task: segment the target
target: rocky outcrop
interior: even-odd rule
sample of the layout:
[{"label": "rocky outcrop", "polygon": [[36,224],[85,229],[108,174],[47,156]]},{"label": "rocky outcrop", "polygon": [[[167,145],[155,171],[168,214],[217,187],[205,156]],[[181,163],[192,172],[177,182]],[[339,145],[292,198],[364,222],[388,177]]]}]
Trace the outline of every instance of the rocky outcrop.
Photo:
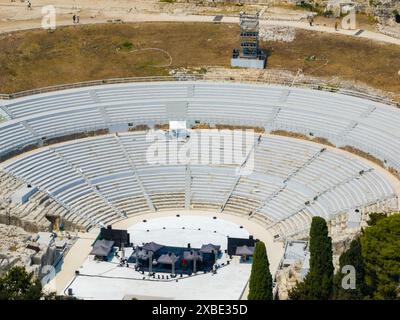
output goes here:
[{"label": "rocky outcrop", "polygon": [[280,300],[287,300],[289,292],[295,287],[297,283],[302,281],[301,274],[302,263],[300,260],[287,267],[281,269],[277,271],[275,280],[276,280],[277,291],[277,295]]},{"label": "rocky outcrop", "polygon": [[39,243],[36,241],[38,237],[37,235],[26,231],[19,227],[0,224],[0,275],[15,266],[21,266],[26,268],[28,272],[34,272],[35,276],[40,276],[41,268],[46,265],[51,265],[56,261],[57,255],[57,250],[53,243],[48,245]]},{"label": "rocky outcrop", "polygon": [[56,202],[41,192],[38,192],[31,197],[27,203],[23,204],[15,204],[10,200],[13,193],[25,183],[1,170],[0,173],[0,223],[17,226],[22,228],[28,232],[50,231],[52,228],[52,222],[46,217],[51,214],[58,214],[62,209]]}]

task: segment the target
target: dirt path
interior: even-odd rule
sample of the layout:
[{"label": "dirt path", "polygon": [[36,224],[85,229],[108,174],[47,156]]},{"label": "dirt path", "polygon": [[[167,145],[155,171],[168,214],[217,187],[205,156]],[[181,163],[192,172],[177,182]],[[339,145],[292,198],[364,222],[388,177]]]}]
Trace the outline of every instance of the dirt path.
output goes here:
[{"label": "dirt path", "polygon": [[[104,5],[100,5],[95,8],[86,0],[77,5],[75,1],[70,4],[56,0],[52,3],[57,7],[57,26],[73,25],[72,14],[76,12],[80,12],[80,24],[89,24],[104,23],[111,20],[120,19],[125,22],[213,22],[215,15],[205,15],[189,14],[185,13],[184,9],[163,10],[167,12],[157,12],[163,9],[160,3],[153,1],[140,1],[134,0],[130,2],[123,0],[117,1],[110,4],[109,1],[104,1]],[[48,3],[44,0],[38,0],[40,5],[33,4],[33,10],[27,10],[25,3],[17,2],[10,3],[4,0],[0,0],[0,33],[11,32],[9,31],[32,29],[41,27],[41,12],[42,6]],[[321,25],[317,23],[313,26],[310,26],[307,21],[300,21],[301,18],[284,20],[280,17],[272,15],[269,19],[260,21],[260,26],[288,26],[301,29],[340,34],[373,40],[393,44],[400,45],[400,39],[391,37],[380,33],[360,29],[352,30],[335,30],[333,27]],[[236,16],[224,16],[221,21],[223,23],[232,23],[237,24],[240,19]]]},{"label": "dirt path", "polygon": [[56,277],[49,282],[44,288],[46,291],[53,292],[55,291],[58,294],[62,294],[63,290],[72,279],[75,275],[75,271],[78,270],[89,254],[92,248],[91,245],[95,240],[98,235],[94,232],[87,233],[78,233],[78,239],[71,248],[63,260],[61,267],[61,270],[57,273]]}]

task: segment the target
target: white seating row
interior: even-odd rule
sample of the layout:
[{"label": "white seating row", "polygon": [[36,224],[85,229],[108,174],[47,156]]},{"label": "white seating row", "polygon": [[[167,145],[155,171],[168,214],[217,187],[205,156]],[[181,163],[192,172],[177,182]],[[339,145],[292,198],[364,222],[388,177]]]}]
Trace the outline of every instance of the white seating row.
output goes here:
[{"label": "white seating row", "polygon": [[[277,232],[291,232],[305,227],[313,216],[318,215],[329,219],[338,213],[396,197],[393,187],[379,172],[354,158],[335,151],[322,149],[319,145],[291,138],[264,134],[254,148],[254,167],[250,174],[236,176],[241,163],[175,163],[155,164],[147,161],[146,154],[153,142],[146,139],[146,132],[130,132],[93,137],[42,148],[29,154],[6,162],[3,166],[5,171],[47,192],[61,204],[67,204],[73,211],[52,207],[48,209],[63,215],[64,219],[88,228],[93,227],[93,221],[99,221],[105,224],[122,219],[118,211],[124,212],[128,216],[153,210],[148,201],[153,204],[155,210],[198,208],[223,211],[260,219],[268,226],[276,226]],[[190,140],[178,142],[182,146],[189,144]],[[218,134],[213,131],[210,136]],[[198,133],[193,129],[193,135]],[[167,140],[170,145],[173,140]]]},{"label": "white seating row", "polygon": [[[268,130],[275,129],[282,129],[326,138],[337,144],[353,146],[371,154],[400,171],[400,160],[395,151],[400,147],[400,130],[398,126],[400,119],[400,110],[380,103],[345,95],[312,90],[263,85],[255,85],[200,81],[199,82],[184,81],[176,82],[135,83],[82,88],[31,96],[3,102],[1,108],[14,119],[0,123],[0,155],[8,153],[41,138],[59,136],[75,132],[105,128],[117,123],[124,123],[133,125],[167,123],[173,116],[192,122],[198,121],[216,124],[249,125],[264,127]],[[177,111],[175,105],[180,105]]]}]

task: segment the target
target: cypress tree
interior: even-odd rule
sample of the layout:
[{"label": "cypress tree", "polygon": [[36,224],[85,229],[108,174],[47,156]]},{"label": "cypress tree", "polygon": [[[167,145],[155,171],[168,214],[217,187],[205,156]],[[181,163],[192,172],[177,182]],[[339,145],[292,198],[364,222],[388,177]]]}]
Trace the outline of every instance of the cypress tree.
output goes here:
[{"label": "cypress tree", "polygon": [[250,277],[249,288],[248,300],[273,300],[272,285],[272,276],[269,269],[269,263],[266,251],[266,248],[264,243],[259,240],[256,244],[253,257],[253,261],[251,273]]},{"label": "cypress tree", "polygon": [[331,298],[333,289],[333,275],[334,269],[332,259],[332,243],[331,239],[328,235],[328,230],[326,222],[322,217],[313,217],[311,225],[309,245],[310,251],[310,269],[304,280],[304,282],[297,285],[289,294],[289,298],[295,300],[326,300]]}]

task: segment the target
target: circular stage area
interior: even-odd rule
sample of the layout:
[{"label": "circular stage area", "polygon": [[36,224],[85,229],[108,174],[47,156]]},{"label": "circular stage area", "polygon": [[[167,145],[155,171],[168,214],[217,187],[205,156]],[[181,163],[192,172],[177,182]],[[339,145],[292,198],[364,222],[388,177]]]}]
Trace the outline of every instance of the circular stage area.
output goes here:
[{"label": "circular stage area", "polygon": [[[240,257],[227,255],[225,251],[227,247],[227,237],[236,238],[248,238],[251,234],[255,238],[266,242],[268,254],[272,263],[271,270],[275,271],[276,266],[283,252],[282,244],[273,242],[270,234],[257,223],[241,217],[228,214],[219,214],[215,212],[195,211],[181,211],[159,212],[155,214],[145,214],[127,219],[114,224],[113,228],[127,229],[130,234],[130,241],[135,245],[141,246],[145,243],[153,242],[170,247],[187,247],[189,242],[192,248],[199,248],[204,244],[221,245],[221,252],[217,261],[218,268],[216,273],[210,272],[203,272],[171,278],[169,274],[156,272],[155,276],[135,270],[134,262],[120,266],[118,256],[106,261],[99,261],[90,256],[86,259],[75,276],[63,291],[67,292],[70,288],[76,297],[84,299],[186,299],[216,300],[225,299],[244,299],[247,295],[247,285],[251,269],[251,263],[241,262]],[[132,255],[132,248],[125,248],[125,257]]]},{"label": "circular stage area", "polygon": [[204,244],[210,243],[221,246],[223,252],[227,247],[227,237],[236,238],[248,238],[250,234],[247,230],[237,224],[230,221],[210,216],[206,217],[198,215],[199,216],[174,216],[151,219],[145,222],[138,223],[127,229],[130,234],[131,242],[135,245],[142,245],[149,242],[154,242],[168,246],[185,247],[190,244],[192,248],[199,248]]},{"label": "circular stage area", "polygon": [[[222,241],[215,244],[221,245],[221,251],[225,248],[227,241],[226,236],[247,238],[250,234],[255,239],[263,241],[266,245],[271,273],[275,273],[277,269],[284,252],[284,244],[280,241],[274,241],[272,230],[267,230],[259,221],[240,215],[225,213],[219,213],[215,211],[197,210],[168,210],[151,213],[146,213],[131,217],[117,222],[112,225],[112,229],[119,229],[128,230],[131,237],[131,241],[135,244],[158,240],[161,244],[170,245],[180,244],[186,247],[189,242],[193,248],[197,247],[197,240],[200,245],[214,241]],[[162,222],[177,223],[168,228]],[[199,227],[204,231],[196,235]],[[160,238],[152,237],[153,235],[161,237]],[[212,218],[217,216],[217,220]],[[148,221],[143,224],[143,220]],[[185,237],[181,234],[182,230]],[[216,238],[210,238],[211,235]],[[159,226],[157,222],[161,222]],[[161,229],[165,226],[165,230]],[[184,225],[185,229],[181,229]]]}]

